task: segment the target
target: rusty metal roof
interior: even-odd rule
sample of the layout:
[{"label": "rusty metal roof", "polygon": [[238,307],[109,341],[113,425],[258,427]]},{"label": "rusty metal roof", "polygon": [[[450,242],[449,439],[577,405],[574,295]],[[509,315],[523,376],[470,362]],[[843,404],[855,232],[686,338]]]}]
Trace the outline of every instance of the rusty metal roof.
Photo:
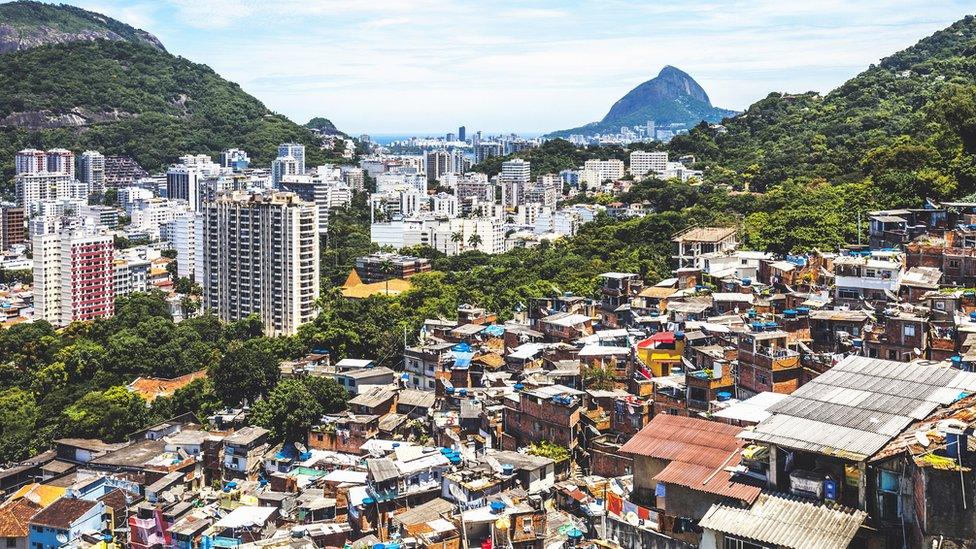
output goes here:
[{"label": "rusty metal roof", "polygon": [[740,449],[742,442],[735,437],[741,431],[740,427],[691,417],[664,415],[658,415],[640,431],[621,447],[621,452],[672,461],[679,461],[714,468],[725,462],[731,453]]},{"label": "rusty metal roof", "polygon": [[720,464],[716,466],[704,466],[674,460],[653,478],[659,482],[687,487],[694,490],[741,500],[751,504],[761,493],[760,487],[732,480],[732,476],[724,467],[737,465],[740,458],[738,450],[734,450],[727,464]]}]

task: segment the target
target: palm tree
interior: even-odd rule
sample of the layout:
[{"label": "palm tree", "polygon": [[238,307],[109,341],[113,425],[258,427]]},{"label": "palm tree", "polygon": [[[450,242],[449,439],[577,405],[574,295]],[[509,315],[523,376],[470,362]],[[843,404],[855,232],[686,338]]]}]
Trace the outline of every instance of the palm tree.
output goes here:
[{"label": "palm tree", "polygon": [[468,242],[469,246],[473,248],[477,248],[483,241],[482,237],[476,232],[469,237]]},{"label": "palm tree", "polygon": [[385,294],[389,297],[389,281],[391,276],[395,269],[393,263],[388,258],[382,261],[379,267],[380,272],[383,273],[385,281]]},{"label": "palm tree", "polygon": [[458,245],[458,251],[463,248],[464,242],[463,233],[460,231],[454,231],[451,236],[451,242]]}]

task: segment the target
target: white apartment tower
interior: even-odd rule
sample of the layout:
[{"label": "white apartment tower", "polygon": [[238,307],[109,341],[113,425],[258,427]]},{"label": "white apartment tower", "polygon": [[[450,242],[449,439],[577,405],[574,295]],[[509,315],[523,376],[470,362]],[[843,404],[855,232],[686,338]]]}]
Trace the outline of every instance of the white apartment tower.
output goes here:
[{"label": "white apartment tower", "polygon": [[203,236],[203,214],[194,212],[186,212],[174,218],[172,225],[172,244],[177,253],[176,259],[177,263],[177,275],[182,278],[190,278],[199,284],[203,279],[203,264],[202,260]]},{"label": "white apartment tower", "polygon": [[317,230],[318,213],[316,204],[301,201],[294,193],[252,194],[238,191],[222,195],[205,206],[203,218],[203,277],[204,305],[225,322],[234,322],[256,312],[262,320],[266,335],[293,335],[301,324],[311,321],[315,314],[315,302],[319,294],[319,240]]},{"label": "white apartment tower", "polygon": [[665,151],[635,151],[630,154],[630,171],[633,176],[638,177],[643,177],[650,173],[658,173],[663,172],[667,169],[668,159],[668,153]]},{"label": "white apartment tower", "polygon": [[92,192],[100,193],[104,192],[105,186],[105,158],[100,152],[88,150],[82,153],[78,160],[78,170],[77,175],[79,180],[86,184]]},{"label": "white apartment tower", "polygon": [[502,189],[502,206],[506,208],[515,208],[522,203],[523,195],[524,191],[530,180],[530,162],[520,159],[511,160],[503,162],[499,179]]},{"label": "white apartment tower", "polygon": [[33,240],[33,262],[35,318],[46,320],[56,326],[64,326],[74,321],[82,321],[111,316],[114,312],[115,290],[114,243],[111,235],[99,233],[91,225],[80,228],[66,228],[53,233],[37,235]]},{"label": "white apartment tower", "polygon": [[591,171],[598,175],[600,182],[609,180],[614,181],[624,176],[624,162],[618,159],[600,160],[595,159],[584,162],[584,171]]}]

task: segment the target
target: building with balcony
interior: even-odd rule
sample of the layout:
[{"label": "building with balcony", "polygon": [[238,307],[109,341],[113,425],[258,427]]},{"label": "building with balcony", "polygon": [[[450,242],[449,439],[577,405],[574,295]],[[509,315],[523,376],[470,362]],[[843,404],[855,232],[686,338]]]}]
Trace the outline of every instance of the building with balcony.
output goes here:
[{"label": "building with balcony", "polygon": [[57,232],[35,236],[33,240],[33,262],[35,318],[47,320],[56,326],[65,326],[76,320],[90,320],[114,315],[115,295],[114,241],[111,235],[101,233],[91,226],[74,229],[65,228]]},{"label": "building with balcony", "polygon": [[319,241],[317,229],[317,206],[313,203],[302,202],[292,193],[277,193],[262,195],[233,192],[218,197],[216,201],[207,203],[203,213],[202,246],[204,308],[212,311],[224,322],[234,322],[255,313],[261,318],[266,335],[295,335],[299,326],[314,319],[320,286],[319,265]]},{"label": "building with balcony", "polygon": [[882,308],[887,301],[897,299],[901,280],[904,269],[900,255],[893,253],[880,253],[869,255],[856,255],[837,257],[833,263],[834,285],[834,299],[837,304],[848,305],[858,308],[862,302],[869,302]]},{"label": "building with balcony", "polygon": [[703,256],[709,254],[731,252],[735,250],[738,245],[736,227],[697,227],[685,231],[673,237],[672,241],[675,245],[675,254],[672,258],[679,268],[690,268],[703,269]]},{"label": "building with balcony", "polygon": [[248,426],[236,431],[224,439],[224,455],[223,466],[225,478],[232,478],[255,479],[259,472],[263,461],[263,457],[269,448],[268,440],[269,430],[259,427]]},{"label": "building with balcony", "polygon": [[740,333],[738,340],[738,363],[737,367],[738,387],[744,396],[751,396],[764,391],[784,393],[790,393],[797,389],[801,383],[802,371],[800,353],[788,347],[788,334],[781,330],[760,331],[754,327],[752,331]]}]

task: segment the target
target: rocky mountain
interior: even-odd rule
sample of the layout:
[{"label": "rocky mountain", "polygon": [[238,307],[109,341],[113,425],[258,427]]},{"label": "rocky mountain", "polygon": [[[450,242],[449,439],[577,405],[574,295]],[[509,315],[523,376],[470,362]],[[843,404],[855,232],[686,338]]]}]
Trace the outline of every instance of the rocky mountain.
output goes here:
[{"label": "rocky mountain", "polygon": [[161,42],[152,34],[94,12],[67,5],[54,5],[28,0],[20,0],[0,5],[0,54],[14,52],[45,45],[102,39],[106,40],[135,42],[148,45],[166,51]]},{"label": "rocky mountain", "polygon": [[702,121],[719,122],[724,118],[735,115],[735,111],[713,107],[704,89],[688,74],[673,66],[665,66],[656,77],[637,86],[616,102],[602,120],[576,128],[554,132],[550,136],[567,136],[571,134],[590,134],[612,132],[618,132],[622,126],[644,125],[652,119],[659,128],[675,123],[690,127]]},{"label": "rocky mountain", "polygon": [[[26,147],[65,147],[79,152],[90,147],[108,154],[133,156],[147,170],[159,169],[187,152],[217,153],[228,147],[244,148],[258,164],[272,161],[278,143],[296,141],[308,145],[307,160],[311,165],[324,160],[318,136],[305,127],[269,110],[263,103],[206,66],[167,53],[154,37],[110,18],[68,6],[47,6],[30,1],[0,5],[0,22],[23,29],[60,28],[60,41],[19,48],[0,56],[0,134],[0,166],[7,182],[12,174],[13,152]],[[68,36],[81,36],[76,40],[68,40]],[[26,33],[36,39],[40,34]]]}]

